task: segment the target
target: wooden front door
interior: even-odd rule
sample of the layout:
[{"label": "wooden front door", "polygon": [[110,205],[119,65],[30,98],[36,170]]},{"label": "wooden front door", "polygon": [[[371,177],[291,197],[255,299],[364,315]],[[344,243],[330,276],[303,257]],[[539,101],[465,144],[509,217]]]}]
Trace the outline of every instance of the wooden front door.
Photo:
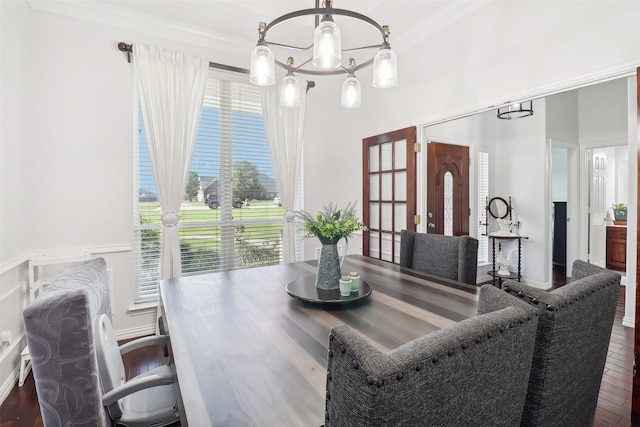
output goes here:
[{"label": "wooden front door", "polygon": [[469,234],[469,147],[464,146],[430,142],[428,146],[427,171],[427,233],[450,235],[456,236]]},{"label": "wooden front door", "polygon": [[415,230],[416,200],[416,127],[411,127],[363,139],[363,221],[367,228],[363,235],[363,255],[399,264],[400,248],[400,233],[402,229]]}]

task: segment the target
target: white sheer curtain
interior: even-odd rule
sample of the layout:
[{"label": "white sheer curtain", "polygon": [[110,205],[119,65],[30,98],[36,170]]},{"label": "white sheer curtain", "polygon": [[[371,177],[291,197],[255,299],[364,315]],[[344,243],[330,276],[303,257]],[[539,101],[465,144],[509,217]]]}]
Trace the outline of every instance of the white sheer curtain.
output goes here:
[{"label": "white sheer curtain", "polygon": [[208,62],[199,57],[187,55],[183,53],[135,44],[133,48],[134,77],[139,90],[141,109],[145,127],[150,157],[162,212],[163,227],[161,249],[160,278],[174,278],[181,276],[181,264],[178,227],[179,213],[185,188],[188,179],[189,169],[204,97],[208,66]]},{"label": "white sheer curtain", "polygon": [[293,220],[293,212],[300,174],[306,93],[305,80],[298,78],[301,89],[301,100],[300,107],[281,107],[279,99],[279,84],[262,88],[263,114],[266,134],[278,188],[285,217],[285,222],[283,228],[283,259],[285,263],[295,262],[295,230]]}]

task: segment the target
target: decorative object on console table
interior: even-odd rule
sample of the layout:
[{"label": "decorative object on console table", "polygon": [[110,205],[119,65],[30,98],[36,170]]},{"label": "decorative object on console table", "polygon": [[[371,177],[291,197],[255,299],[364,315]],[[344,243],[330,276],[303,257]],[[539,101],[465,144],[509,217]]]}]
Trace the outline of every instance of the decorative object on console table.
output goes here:
[{"label": "decorative object on console table", "polygon": [[[316,275],[316,287],[322,289],[338,289],[342,264],[338,256],[337,243],[340,239],[344,238],[348,246],[348,237],[352,237],[354,231],[364,230],[365,226],[357,217],[355,207],[356,202],[348,204],[344,209],[339,209],[331,203],[323,207],[324,212],[318,213],[315,217],[304,211],[296,212],[296,216],[302,219],[305,235],[318,237],[322,244]],[[347,251],[346,246],[341,260],[343,261]]]},{"label": "decorative object on console table", "polygon": [[623,222],[623,225],[626,224],[627,218],[627,208],[626,204],[622,203],[617,203],[612,206],[614,214],[614,218],[616,223]]}]

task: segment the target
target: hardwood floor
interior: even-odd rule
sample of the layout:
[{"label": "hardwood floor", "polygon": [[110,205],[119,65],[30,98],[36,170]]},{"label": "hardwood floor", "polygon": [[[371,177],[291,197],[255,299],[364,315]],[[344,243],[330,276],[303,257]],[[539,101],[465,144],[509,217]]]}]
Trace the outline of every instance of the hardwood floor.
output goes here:
[{"label": "hardwood floor", "polygon": [[[625,296],[623,287],[621,287],[617,310],[598,402],[595,419],[595,427],[630,426],[632,372],[633,366],[633,349],[634,329],[622,326]],[[39,427],[43,425],[40,415],[33,378],[31,373],[23,387],[14,387],[5,401],[0,407],[0,427]],[[124,356],[124,361],[128,379],[140,373],[166,363],[159,345],[145,349],[140,349]],[[554,287],[561,286],[567,282],[563,272],[559,271],[554,279]]]}]

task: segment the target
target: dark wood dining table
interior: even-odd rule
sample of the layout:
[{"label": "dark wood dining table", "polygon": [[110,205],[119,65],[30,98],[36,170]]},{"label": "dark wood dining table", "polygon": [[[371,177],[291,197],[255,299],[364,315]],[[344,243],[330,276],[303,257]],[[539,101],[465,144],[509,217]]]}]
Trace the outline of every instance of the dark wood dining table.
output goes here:
[{"label": "dark wood dining table", "polygon": [[387,262],[351,254],[345,260],[342,272],[359,272],[362,281],[369,283],[373,291],[368,297],[350,304],[315,304],[292,298],[285,290],[287,284],[302,277],[315,275],[316,261],[301,262],[160,280],[161,308],[165,327],[170,339],[170,362],[176,371],[181,397],[181,417],[183,426],[321,426],[324,422],[327,350],[329,330],[339,324],[348,324],[379,349],[387,351],[411,340],[476,315],[478,287],[425,274]]}]

